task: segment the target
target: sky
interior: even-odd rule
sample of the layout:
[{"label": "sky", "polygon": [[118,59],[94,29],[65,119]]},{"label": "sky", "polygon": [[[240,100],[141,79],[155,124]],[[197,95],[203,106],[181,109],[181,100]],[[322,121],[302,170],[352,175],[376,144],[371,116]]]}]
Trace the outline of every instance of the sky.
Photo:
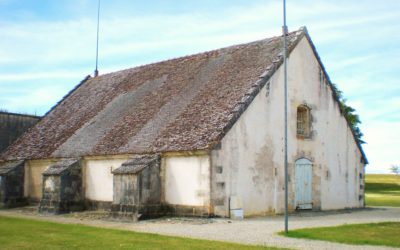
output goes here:
[{"label": "sky", "polygon": [[[388,173],[391,165],[400,163],[400,0],[372,0],[348,1],[340,0],[287,0],[287,23],[290,31],[306,26],[331,79],[343,91],[348,104],[356,109],[361,118],[361,127],[366,143],[363,147],[370,163],[366,169],[368,173]],[[100,13],[99,70],[101,74],[158,61],[279,35],[282,24],[282,1],[274,0],[173,0],[152,0],[142,1],[102,0]],[[97,7],[97,0],[0,0],[0,110],[43,115],[88,74],[92,74],[95,66]]]}]

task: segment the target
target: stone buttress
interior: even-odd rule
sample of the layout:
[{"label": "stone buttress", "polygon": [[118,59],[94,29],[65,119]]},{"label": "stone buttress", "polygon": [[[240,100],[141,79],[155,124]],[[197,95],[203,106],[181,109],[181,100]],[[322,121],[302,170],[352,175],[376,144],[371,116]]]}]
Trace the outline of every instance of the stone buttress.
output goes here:
[{"label": "stone buttress", "polygon": [[121,219],[137,221],[140,218],[151,217],[159,215],[160,209],[161,191],[160,168],[160,155],[138,155],[129,160],[113,171],[113,199],[112,210],[113,216]]},{"label": "stone buttress", "polygon": [[24,197],[24,161],[12,161],[0,163],[0,208],[8,208],[26,205],[28,203]]},{"label": "stone buttress", "polygon": [[79,159],[64,159],[51,166],[42,173],[42,186],[43,190],[42,194],[42,198],[39,205],[39,212],[46,213],[55,213],[53,214],[65,213],[73,211],[79,211],[84,210],[82,188],[82,171]]}]

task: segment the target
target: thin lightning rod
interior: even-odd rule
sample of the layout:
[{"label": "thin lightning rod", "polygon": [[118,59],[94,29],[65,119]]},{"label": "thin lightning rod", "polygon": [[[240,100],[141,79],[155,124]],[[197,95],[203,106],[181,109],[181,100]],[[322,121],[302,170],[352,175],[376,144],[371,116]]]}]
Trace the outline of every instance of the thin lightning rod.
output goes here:
[{"label": "thin lightning rod", "polygon": [[284,125],[284,163],[285,195],[285,234],[289,233],[288,232],[288,99],[287,66],[287,35],[288,31],[286,23],[286,0],[283,0],[283,38],[284,70]]},{"label": "thin lightning rod", "polygon": [[99,28],[100,12],[100,0],[98,2],[97,25],[97,30],[96,47],[96,63],[95,67],[94,76],[97,77],[99,73],[98,70],[98,56],[99,40]]}]

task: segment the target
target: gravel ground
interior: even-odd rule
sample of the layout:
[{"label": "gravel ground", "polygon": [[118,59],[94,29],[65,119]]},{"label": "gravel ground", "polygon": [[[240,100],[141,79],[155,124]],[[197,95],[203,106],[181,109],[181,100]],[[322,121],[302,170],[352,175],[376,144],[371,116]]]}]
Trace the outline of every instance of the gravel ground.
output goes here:
[{"label": "gravel ground", "polygon": [[[66,215],[50,216],[38,215],[34,207],[22,209],[1,210],[0,215],[17,217],[32,218],[63,223],[74,223],[109,228],[115,228],[143,232],[155,233],[164,235],[179,236],[194,238],[225,241],[249,244],[283,247],[295,249],[389,249],[396,249],[394,248],[371,246],[358,246],[332,243],[321,241],[288,238],[276,235],[276,233],[283,230],[283,216],[265,217],[240,220],[192,218],[165,218],[141,221],[137,223],[130,223],[118,222],[110,220],[106,213],[98,212],[94,212],[75,213]],[[376,207],[357,210],[347,210],[328,212],[304,212],[289,216],[289,229],[293,229],[309,227],[330,226],[345,224],[376,222],[387,221],[400,221],[400,208],[380,208]]]}]

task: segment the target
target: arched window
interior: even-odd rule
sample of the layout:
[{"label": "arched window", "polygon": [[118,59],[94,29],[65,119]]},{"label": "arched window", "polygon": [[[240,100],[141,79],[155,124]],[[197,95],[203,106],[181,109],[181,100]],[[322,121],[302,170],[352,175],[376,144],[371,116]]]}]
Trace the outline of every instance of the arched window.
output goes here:
[{"label": "arched window", "polygon": [[304,138],[310,136],[310,110],[307,106],[303,105],[299,105],[297,109],[297,136]]}]

